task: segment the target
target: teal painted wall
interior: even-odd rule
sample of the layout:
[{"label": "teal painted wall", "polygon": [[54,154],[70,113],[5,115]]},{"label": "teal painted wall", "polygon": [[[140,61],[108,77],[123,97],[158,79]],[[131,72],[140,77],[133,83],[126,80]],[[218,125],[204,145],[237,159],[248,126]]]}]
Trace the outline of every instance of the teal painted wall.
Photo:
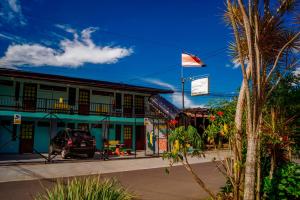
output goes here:
[{"label": "teal painted wall", "polygon": [[34,135],[34,147],[38,152],[42,153],[46,153],[48,152],[49,140],[49,127],[45,127],[35,126]]},{"label": "teal painted wall", "polygon": [[[0,126],[0,153],[19,153],[19,140],[17,139],[16,141],[12,141],[12,133],[5,129],[4,127]],[[17,131],[17,136],[19,136],[20,128],[18,128]],[[5,126],[10,130],[12,130],[12,126]]]},{"label": "teal painted wall", "polygon": [[114,124],[112,128],[109,128],[109,140],[115,140],[115,134],[116,136],[115,131],[115,127]]},{"label": "teal painted wall", "polygon": [[91,133],[94,137],[95,135],[96,143],[96,148],[98,149],[102,149],[103,145],[102,129],[100,128],[91,128]]}]

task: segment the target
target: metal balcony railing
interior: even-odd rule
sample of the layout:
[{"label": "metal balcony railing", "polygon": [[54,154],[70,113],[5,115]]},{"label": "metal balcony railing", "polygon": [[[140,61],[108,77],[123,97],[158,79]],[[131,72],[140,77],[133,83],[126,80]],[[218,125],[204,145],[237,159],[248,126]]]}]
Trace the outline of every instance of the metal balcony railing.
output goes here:
[{"label": "metal balcony railing", "polygon": [[0,96],[0,110],[8,110],[29,112],[33,112],[60,113],[69,114],[92,115],[102,115],[124,117],[144,117],[150,114],[146,106],[142,107],[137,107],[128,105],[124,105],[116,107],[116,105],[112,104],[108,104],[92,102],[82,101],[73,102],[73,105],[67,100],[52,99],[40,98],[20,97],[17,99],[12,96]]}]

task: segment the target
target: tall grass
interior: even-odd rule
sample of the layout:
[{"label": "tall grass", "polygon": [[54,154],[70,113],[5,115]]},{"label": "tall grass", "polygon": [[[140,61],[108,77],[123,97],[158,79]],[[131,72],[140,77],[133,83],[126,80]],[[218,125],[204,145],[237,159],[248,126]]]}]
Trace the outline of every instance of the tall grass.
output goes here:
[{"label": "tall grass", "polygon": [[100,177],[87,177],[85,178],[75,178],[67,181],[67,183],[59,182],[51,189],[47,189],[45,194],[38,195],[35,199],[38,200],[133,200],[133,195],[128,192],[116,179],[110,179],[100,180]]}]

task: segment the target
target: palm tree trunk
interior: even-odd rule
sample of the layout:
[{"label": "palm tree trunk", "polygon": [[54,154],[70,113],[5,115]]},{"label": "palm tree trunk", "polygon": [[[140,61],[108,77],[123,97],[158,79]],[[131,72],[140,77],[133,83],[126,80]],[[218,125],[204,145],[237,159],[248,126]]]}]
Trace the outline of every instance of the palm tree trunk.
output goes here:
[{"label": "palm tree trunk", "polygon": [[261,157],[260,144],[260,140],[258,140],[258,150],[257,148],[258,152],[257,167],[257,176],[256,191],[256,200],[260,200],[260,196],[261,180]]},{"label": "palm tree trunk", "polygon": [[256,174],[257,148],[255,133],[251,132],[248,138],[247,150],[246,161],[245,173],[244,192],[244,200],[254,200],[255,198],[255,188]]},{"label": "palm tree trunk", "polygon": [[[246,88],[243,80],[242,83],[240,90],[239,95],[237,102],[235,117],[235,125],[236,129],[235,138],[235,143],[233,146],[236,148],[233,148],[234,158],[234,165],[236,165],[241,162],[242,158],[242,152],[241,154],[242,148],[242,132],[243,132],[242,128],[243,118],[243,114],[245,109],[244,104],[245,106],[245,97],[246,93],[245,92]],[[241,176],[243,176],[243,175],[239,166],[234,172],[234,178],[235,182],[233,194],[234,194],[234,198],[235,200],[239,200],[240,199],[241,181]],[[246,70],[246,74],[248,78],[250,75],[251,70],[251,66],[248,65]]]}]

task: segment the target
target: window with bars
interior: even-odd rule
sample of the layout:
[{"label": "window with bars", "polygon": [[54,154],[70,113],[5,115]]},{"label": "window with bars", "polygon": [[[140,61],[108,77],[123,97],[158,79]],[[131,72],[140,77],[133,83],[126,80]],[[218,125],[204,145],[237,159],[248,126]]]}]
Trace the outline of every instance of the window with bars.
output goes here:
[{"label": "window with bars", "polygon": [[132,127],[130,126],[124,126],[124,140],[130,140],[132,137]]},{"label": "window with bars", "polygon": [[135,113],[138,114],[144,114],[144,96],[137,96],[139,95],[135,96]]},{"label": "window with bars", "polygon": [[35,99],[36,95],[36,86],[34,85],[24,85],[24,98],[31,99]]},{"label": "window with bars", "polygon": [[33,137],[33,128],[34,128],[33,124],[28,124],[24,123],[22,124],[21,133],[21,139],[32,139]]},{"label": "window with bars", "polygon": [[124,97],[124,107],[127,108],[132,108],[133,102],[133,96],[128,94],[125,94]]},{"label": "window with bars", "polygon": [[78,125],[78,129],[83,130],[84,130],[88,131],[89,129],[89,124],[87,123],[79,123]]},{"label": "window with bars", "polygon": [[90,96],[89,91],[85,90],[80,90],[79,95],[79,103],[82,104],[89,104]]}]

